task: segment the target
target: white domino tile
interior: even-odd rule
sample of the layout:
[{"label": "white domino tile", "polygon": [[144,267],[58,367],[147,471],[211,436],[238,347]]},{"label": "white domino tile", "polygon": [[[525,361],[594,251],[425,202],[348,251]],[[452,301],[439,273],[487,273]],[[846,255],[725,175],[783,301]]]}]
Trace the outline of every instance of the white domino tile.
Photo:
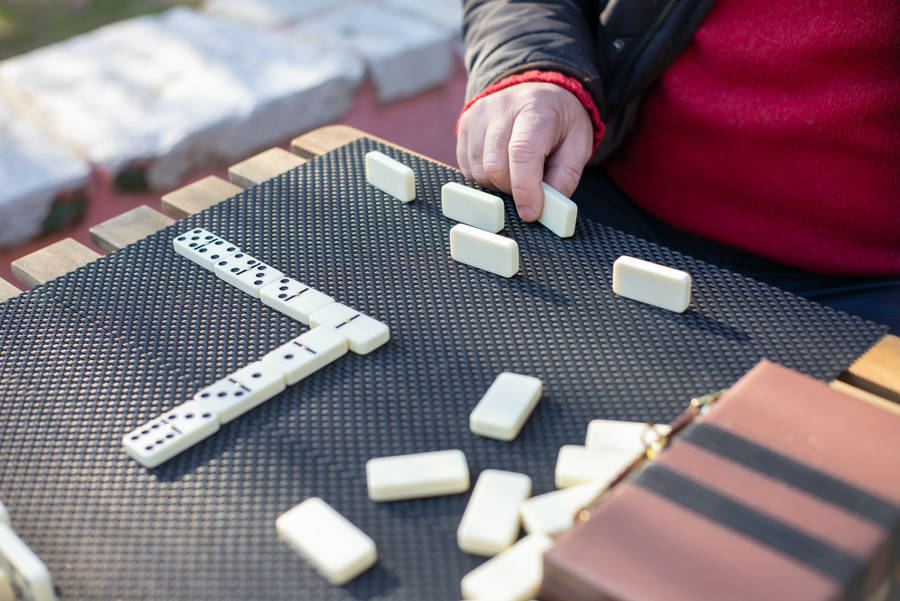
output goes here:
[{"label": "white domino tile", "polygon": [[470,430],[475,434],[500,440],[509,441],[515,438],[534,409],[542,394],[542,381],[536,377],[507,372],[503,372],[498,375],[470,414],[469,419]]},{"label": "white domino tile", "polygon": [[0,500],[0,524],[10,525],[11,521],[7,510],[4,504]]},{"label": "white domino tile", "polygon": [[390,331],[387,325],[371,317],[340,303],[335,302],[317,311],[310,316],[309,322],[311,327],[326,326],[332,328],[347,339],[350,350],[357,354],[363,355],[368,354],[389,341]]},{"label": "white domino tile", "polygon": [[608,485],[644,453],[640,451],[626,450],[608,448],[594,449],[578,445],[565,445],[559,450],[555,471],[555,484],[557,488],[564,488],[595,481],[602,481]]},{"label": "white domino tile", "polygon": [[591,421],[588,425],[585,442],[586,447],[596,449],[612,448],[641,453],[661,436],[667,436],[670,430],[669,425],[659,424],[648,425],[642,422],[631,422],[611,420],[597,419]]},{"label": "white domino tile", "polygon": [[369,460],[366,465],[367,486],[369,498],[374,501],[390,501],[455,494],[465,492],[470,484],[468,467],[465,456],[461,450],[446,450],[433,452],[375,458]]},{"label": "white domino tile", "polygon": [[202,228],[195,228],[173,238],[173,249],[179,254],[208,270],[213,271],[215,262],[241,251],[238,247]]},{"label": "white domino tile", "polygon": [[577,205],[570,199],[547,184],[542,182],[543,194],[543,209],[538,221],[558,236],[563,238],[571,237],[574,233],[577,217]]},{"label": "white domino tile", "polygon": [[24,598],[33,601],[53,601],[57,599],[50,572],[46,566],[21,538],[17,535],[9,525],[0,524],[0,569],[9,573],[12,580],[24,593]]},{"label": "white domino tile", "polygon": [[283,273],[247,254],[242,252],[238,252],[215,263],[214,269],[216,274],[219,278],[254,297],[259,298],[261,289],[272,282],[284,277]]},{"label": "white domino tile", "polygon": [[441,189],[441,199],[442,213],[449,218],[495,234],[504,228],[504,204],[501,197],[454,182],[450,182],[443,185]]},{"label": "white domino tile", "polygon": [[217,415],[204,406],[193,401],[189,401],[169,411],[126,434],[122,439],[124,450],[141,465],[150,468],[157,466],[215,433],[220,427]]},{"label": "white domino tile", "polygon": [[534,598],[538,594],[543,572],[543,555],[554,543],[548,536],[541,534],[531,534],[496,556],[490,559],[464,576],[461,581],[461,591],[463,599],[471,599],[497,601],[527,601]]},{"label": "white domino tile", "polygon": [[262,357],[261,363],[282,375],[287,384],[292,385],[307,377],[345,354],[348,349],[347,340],[330,327],[315,327]]},{"label": "white domino tile", "polygon": [[0,601],[16,601],[16,594],[9,573],[0,566]]},{"label": "white domino tile", "polygon": [[687,310],[691,299],[691,276],[686,272],[628,256],[621,256],[613,263],[613,291],[621,296],[679,313]]},{"label": "white domino tile", "polygon": [[462,551],[478,555],[491,556],[495,555],[513,544],[518,536],[520,528],[519,504],[531,495],[532,480],[526,474],[490,469],[481,472],[476,483],[457,530],[457,543]]},{"label": "white domino tile", "polygon": [[286,386],[284,377],[280,371],[275,370],[261,362],[254,362],[240,369],[228,376],[198,391],[192,398],[199,406],[207,409],[218,416],[220,424],[225,424],[236,418],[283,391]]},{"label": "white domino tile", "polygon": [[522,502],[519,507],[520,514],[525,530],[530,533],[542,533],[550,536],[554,536],[571,528],[577,513],[595,500],[607,486],[603,481],[587,483],[546,493],[529,498]]},{"label": "white domino tile", "polygon": [[333,584],[338,586],[343,585],[374,565],[377,559],[377,551],[374,541],[360,529],[318,497],[314,497],[306,500],[279,516],[276,521],[276,528],[279,538],[283,540],[314,566],[316,570]]},{"label": "white domino tile", "polygon": [[237,246],[221,239],[217,239],[198,251],[198,255],[195,260],[196,263],[209,271],[214,273],[214,267],[218,262],[242,251]]},{"label": "white domino tile", "polygon": [[378,151],[370,151],[365,156],[365,166],[367,182],[382,191],[403,202],[409,202],[415,199],[415,174],[411,168],[397,161]]},{"label": "white domino tile", "polygon": [[451,257],[458,262],[505,277],[513,277],[519,270],[519,247],[515,240],[479,229],[466,224],[461,223],[452,227],[450,231],[450,241]]},{"label": "white domino tile", "polygon": [[298,281],[288,277],[283,277],[268,284],[260,289],[260,300],[268,306],[304,324],[309,324],[309,319],[312,313],[334,302],[333,298]]}]

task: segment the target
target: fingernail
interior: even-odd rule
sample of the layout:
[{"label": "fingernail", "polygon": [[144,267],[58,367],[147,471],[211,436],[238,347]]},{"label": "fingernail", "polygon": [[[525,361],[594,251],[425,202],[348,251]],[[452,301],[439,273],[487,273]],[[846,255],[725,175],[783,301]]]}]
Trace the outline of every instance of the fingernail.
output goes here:
[{"label": "fingernail", "polygon": [[519,214],[522,219],[528,221],[535,220],[538,216],[533,207],[529,206],[523,206],[519,208]]}]

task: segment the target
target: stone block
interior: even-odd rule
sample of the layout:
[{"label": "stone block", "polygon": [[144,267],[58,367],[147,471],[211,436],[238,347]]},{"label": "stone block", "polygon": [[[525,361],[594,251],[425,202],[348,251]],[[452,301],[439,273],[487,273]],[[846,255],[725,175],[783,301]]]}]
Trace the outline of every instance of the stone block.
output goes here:
[{"label": "stone block", "polygon": [[291,136],[337,119],[350,107],[365,70],[359,59],[346,48],[285,36],[180,7],[155,15],[127,20],[0,63],[0,86],[18,105],[28,108],[47,130],[93,162],[115,172],[135,164],[147,165],[146,179],[153,188],[175,187],[186,173],[211,163],[232,162]]},{"label": "stone block", "polygon": [[286,29],[286,33],[299,38],[319,41],[332,47],[346,47],[358,53],[365,61],[374,84],[379,101],[385,102],[413,95],[449,79],[453,63],[456,34],[421,17],[379,3],[369,2],[355,2],[312,17]]},{"label": "stone block", "polygon": [[88,163],[48,136],[21,114],[16,112],[0,97],[0,247],[11,246],[25,241],[41,233],[43,224],[56,200],[64,195],[84,192],[89,186],[90,167]]},{"label": "stone block", "polygon": [[272,29],[284,27],[293,24],[318,13],[326,12],[352,0],[206,0],[202,9],[209,14],[220,16],[251,25]]}]

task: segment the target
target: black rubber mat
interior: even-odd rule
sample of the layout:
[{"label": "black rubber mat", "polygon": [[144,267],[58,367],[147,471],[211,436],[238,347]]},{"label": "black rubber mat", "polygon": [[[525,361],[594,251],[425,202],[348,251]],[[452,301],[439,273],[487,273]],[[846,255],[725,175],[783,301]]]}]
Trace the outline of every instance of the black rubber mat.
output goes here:
[{"label": "black rubber mat", "polygon": [[[521,223],[508,201],[506,234],[521,247],[521,274],[508,280],[453,262],[449,256],[449,222],[440,213],[440,185],[463,180],[458,172],[368,140],[361,140],[319,158],[0,306],[0,497],[9,507],[15,527],[50,566],[64,600],[207,600],[458,599],[460,577],[482,561],[456,548],[455,531],[468,495],[379,504],[367,500],[363,463],[372,456],[455,448],[466,452],[473,480],[483,468],[516,470],[533,476],[535,493],[551,490],[558,447],[581,442],[592,418],[666,421],[680,411],[691,396],[728,386],[764,356],[822,379],[833,378],[887,330],[582,219],[573,238],[562,241],[542,226]],[[253,360],[306,329],[172,252],[171,238],[194,225],[205,227],[285,272],[391,325],[391,343],[368,356],[348,355],[220,430],[216,435],[153,471],[142,468],[121,451],[121,434],[190,397],[200,387]],[[274,518],[308,496],[320,496],[376,539],[380,558],[376,567],[344,587],[332,587],[276,537]],[[543,378],[545,394],[517,440],[506,444],[469,433],[466,416],[497,373],[505,369]],[[677,315],[612,295],[611,262],[623,253],[688,270],[694,276],[694,298],[688,313]],[[416,170],[418,199],[404,205],[365,185],[363,154],[376,147]]]}]

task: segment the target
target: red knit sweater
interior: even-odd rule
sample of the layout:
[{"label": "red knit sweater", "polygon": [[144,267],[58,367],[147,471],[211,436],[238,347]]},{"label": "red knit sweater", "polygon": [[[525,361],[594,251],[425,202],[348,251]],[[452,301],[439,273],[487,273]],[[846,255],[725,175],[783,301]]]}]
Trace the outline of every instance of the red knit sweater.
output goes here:
[{"label": "red knit sweater", "polygon": [[609,174],[628,195],[652,213],[676,226],[774,259],[815,271],[850,274],[900,274],[900,0],[765,0],[757,2],[719,0],[687,48],[646,97],[638,129],[620,154],[608,163]]},{"label": "red knit sweater", "polygon": [[[622,151],[607,164],[610,175],[631,198],[655,215],[680,228],[783,262],[816,271],[849,274],[900,274],[900,0],[762,0],[758,2],[719,0],[689,45],[646,96],[637,129]],[[592,116],[597,144],[603,130],[591,98],[574,78],[534,71],[504,79],[483,92],[465,106],[492,92],[522,81],[551,81],[575,92]]]}]

